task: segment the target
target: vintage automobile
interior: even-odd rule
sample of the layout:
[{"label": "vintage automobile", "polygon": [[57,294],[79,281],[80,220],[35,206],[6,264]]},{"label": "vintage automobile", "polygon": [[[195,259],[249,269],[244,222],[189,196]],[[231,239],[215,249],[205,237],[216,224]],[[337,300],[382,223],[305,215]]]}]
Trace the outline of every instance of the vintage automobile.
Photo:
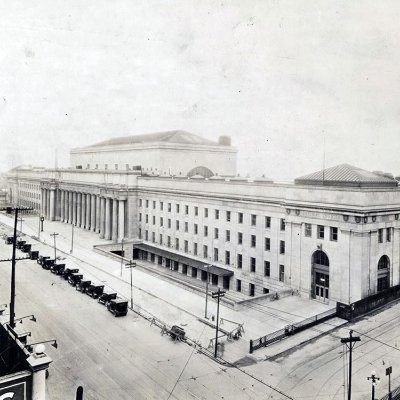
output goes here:
[{"label": "vintage automobile", "polygon": [[43,265],[46,260],[51,258],[48,256],[42,256],[41,254],[37,260],[37,263],[41,265]]},{"label": "vintage automobile", "polygon": [[184,329],[176,325],[173,325],[169,333],[172,339],[181,341],[185,339],[185,333]]},{"label": "vintage automobile", "polygon": [[32,245],[27,243],[26,243],[21,247],[21,251],[25,253],[29,253],[31,249]]},{"label": "vintage automobile", "polygon": [[87,288],[86,293],[87,294],[93,298],[97,298],[101,295],[103,294],[104,289],[104,285],[98,285],[92,284],[88,287],[90,288]]},{"label": "vintage automobile", "polygon": [[23,248],[21,247],[27,242],[23,240],[18,240],[20,241],[17,241],[16,247],[19,249]]},{"label": "vintage automobile", "polygon": [[71,273],[68,278],[68,282],[73,286],[75,286],[83,279],[83,275],[81,274],[75,273]]},{"label": "vintage automobile", "polygon": [[91,281],[89,280],[85,280],[81,279],[75,286],[76,290],[81,291],[83,293],[85,293],[88,287],[89,288],[91,284]]},{"label": "vintage automobile", "polygon": [[56,264],[56,263],[52,265],[50,269],[51,272],[58,275],[62,274],[65,268],[65,264]]},{"label": "vintage automobile", "polygon": [[67,268],[63,271],[62,276],[65,280],[68,280],[69,276],[74,273],[75,273],[75,274],[79,272],[79,269],[77,268],[73,269],[69,268]]},{"label": "vintage automobile", "polygon": [[99,303],[104,305],[106,304],[113,299],[116,299],[117,297],[117,293],[112,293],[104,292],[99,296],[98,301]]},{"label": "vintage automobile", "polygon": [[13,244],[13,240],[14,240],[13,236],[6,236],[5,239],[5,244]]},{"label": "vintage automobile", "polygon": [[127,314],[128,310],[128,302],[129,301],[118,298],[110,300],[107,304],[107,309],[116,317],[120,316],[124,316]]},{"label": "vintage automobile", "polygon": [[45,260],[42,264],[42,268],[46,270],[50,270],[53,265],[54,265],[55,261],[55,259],[49,259],[49,258]]},{"label": "vintage automobile", "polygon": [[39,251],[32,251],[32,250],[29,252],[29,256],[31,260],[38,260],[39,255]]}]

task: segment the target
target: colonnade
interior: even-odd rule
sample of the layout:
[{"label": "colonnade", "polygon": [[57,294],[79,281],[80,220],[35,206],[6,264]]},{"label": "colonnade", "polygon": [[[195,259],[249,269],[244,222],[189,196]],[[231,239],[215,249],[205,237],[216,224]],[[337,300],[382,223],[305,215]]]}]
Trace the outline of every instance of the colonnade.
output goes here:
[{"label": "colonnade", "polygon": [[41,193],[41,205],[42,215],[49,220],[59,220],[66,223],[73,224],[81,228],[95,232],[100,234],[100,237],[108,240],[121,241],[125,236],[125,204],[126,200],[103,196],[97,194],[52,188],[42,188]]}]

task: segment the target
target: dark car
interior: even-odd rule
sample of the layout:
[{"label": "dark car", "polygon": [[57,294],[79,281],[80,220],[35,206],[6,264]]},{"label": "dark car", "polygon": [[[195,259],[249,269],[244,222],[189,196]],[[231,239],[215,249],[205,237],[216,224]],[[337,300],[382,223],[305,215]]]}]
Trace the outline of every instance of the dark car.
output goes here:
[{"label": "dark car", "polygon": [[14,238],[13,236],[6,236],[5,239],[5,243],[8,244],[13,244]]},{"label": "dark car", "polygon": [[50,270],[53,265],[54,265],[55,261],[55,259],[46,259],[42,265],[42,268],[46,270]]},{"label": "dark car", "polygon": [[92,284],[87,288],[86,293],[87,294],[93,298],[97,298],[101,295],[103,294],[104,286],[105,285],[98,285]]},{"label": "dark car", "polygon": [[79,272],[79,270],[78,268],[70,269],[72,268],[67,268],[63,271],[62,276],[65,280],[69,280],[68,279],[71,274],[75,274]]},{"label": "dark car", "polygon": [[23,246],[22,244],[21,251],[25,253],[29,253],[31,249],[32,245],[27,243],[26,242]]},{"label": "dark car", "polygon": [[17,242],[16,247],[19,249],[23,248],[22,247],[26,242],[27,241],[20,240],[18,241]]},{"label": "dark car", "polygon": [[50,269],[51,272],[58,275],[62,274],[65,268],[65,264],[56,264],[56,263],[52,265]]},{"label": "dark car", "polygon": [[170,335],[172,339],[181,341],[185,339],[185,333],[184,329],[176,325],[171,326]]},{"label": "dark car", "polygon": [[89,280],[80,280],[76,285],[76,290],[81,291],[83,293],[85,293],[88,287],[89,288],[91,284],[91,281]]},{"label": "dark car", "polygon": [[29,253],[29,256],[31,260],[38,260],[39,256],[39,251],[32,251],[32,249]]},{"label": "dark car", "polygon": [[120,316],[124,316],[127,314],[128,310],[128,302],[129,301],[118,298],[117,299],[113,299],[108,302],[107,305],[107,309],[116,317]]},{"label": "dark car", "polygon": [[106,304],[107,303],[113,299],[116,299],[117,295],[117,293],[108,293],[106,292],[101,294],[98,299],[98,302],[102,304]]},{"label": "dark car", "polygon": [[42,256],[41,254],[37,260],[37,263],[41,265],[43,265],[46,260],[51,258],[48,256]]},{"label": "dark car", "polygon": [[83,275],[81,274],[75,273],[71,273],[68,278],[68,282],[73,286],[75,286],[83,279]]}]

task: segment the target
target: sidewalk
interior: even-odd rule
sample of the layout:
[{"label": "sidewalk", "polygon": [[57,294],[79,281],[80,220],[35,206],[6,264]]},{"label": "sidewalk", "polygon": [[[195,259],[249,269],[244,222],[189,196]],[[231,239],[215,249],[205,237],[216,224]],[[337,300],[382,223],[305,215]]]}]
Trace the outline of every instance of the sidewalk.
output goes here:
[{"label": "sidewalk", "polygon": [[[145,263],[139,260],[138,265],[132,272],[134,309],[153,315],[168,325],[181,325],[185,330],[188,337],[206,347],[215,336],[215,329],[201,321],[204,316],[205,296],[185,289],[160,276],[148,272],[140,266]],[[71,225],[45,220],[44,225],[44,232],[41,232],[41,243],[30,240],[34,249],[53,257],[54,251],[51,233],[56,232],[57,256],[63,258],[67,266],[77,266],[86,277],[96,282],[101,282],[119,293],[121,297],[130,298],[130,270],[119,262],[92,251],[93,245],[111,243],[92,232],[75,227],[73,254],[70,254],[71,244]],[[249,352],[249,341],[282,328],[287,325],[328,310],[329,306],[313,301],[304,300],[297,296],[291,296],[272,302],[263,298],[237,311],[220,304],[220,317],[243,324],[244,332],[241,339],[229,342],[225,339],[225,353],[223,357],[231,362],[242,358]],[[316,336],[332,327],[328,324],[323,324],[274,345],[267,349],[260,349],[253,356],[265,358],[275,346],[279,351]],[[38,216],[23,215],[22,231],[29,236],[38,236]],[[209,322],[216,314],[216,303],[209,295],[208,304]],[[225,320],[220,328],[230,332],[238,326]],[[12,227],[13,221],[8,215],[0,214],[0,222]],[[49,278],[58,281],[59,277],[49,274]]]}]

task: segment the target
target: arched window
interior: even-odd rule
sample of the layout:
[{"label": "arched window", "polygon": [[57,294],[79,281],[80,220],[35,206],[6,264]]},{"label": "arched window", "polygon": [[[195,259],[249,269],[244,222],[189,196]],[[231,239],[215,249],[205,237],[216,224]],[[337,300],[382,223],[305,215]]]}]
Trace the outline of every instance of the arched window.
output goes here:
[{"label": "arched window", "polygon": [[213,176],[215,174],[208,168],[203,166],[199,166],[194,168],[188,172],[187,176],[190,177],[197,175],[203,176],[205,178],[209,178]]},{"label": "arched window", "polygon": [[323,265],[324,266],[328,266],[329,268],[329,259],[325,252],[319,250],[315,252],[314,253],[312,259],[313,264]]},{"label": "arched window", "polygon": [[390,261],[388,256],[384,255],[379,259],[378,266],[378,270],[387,269],[390,267]]}]

